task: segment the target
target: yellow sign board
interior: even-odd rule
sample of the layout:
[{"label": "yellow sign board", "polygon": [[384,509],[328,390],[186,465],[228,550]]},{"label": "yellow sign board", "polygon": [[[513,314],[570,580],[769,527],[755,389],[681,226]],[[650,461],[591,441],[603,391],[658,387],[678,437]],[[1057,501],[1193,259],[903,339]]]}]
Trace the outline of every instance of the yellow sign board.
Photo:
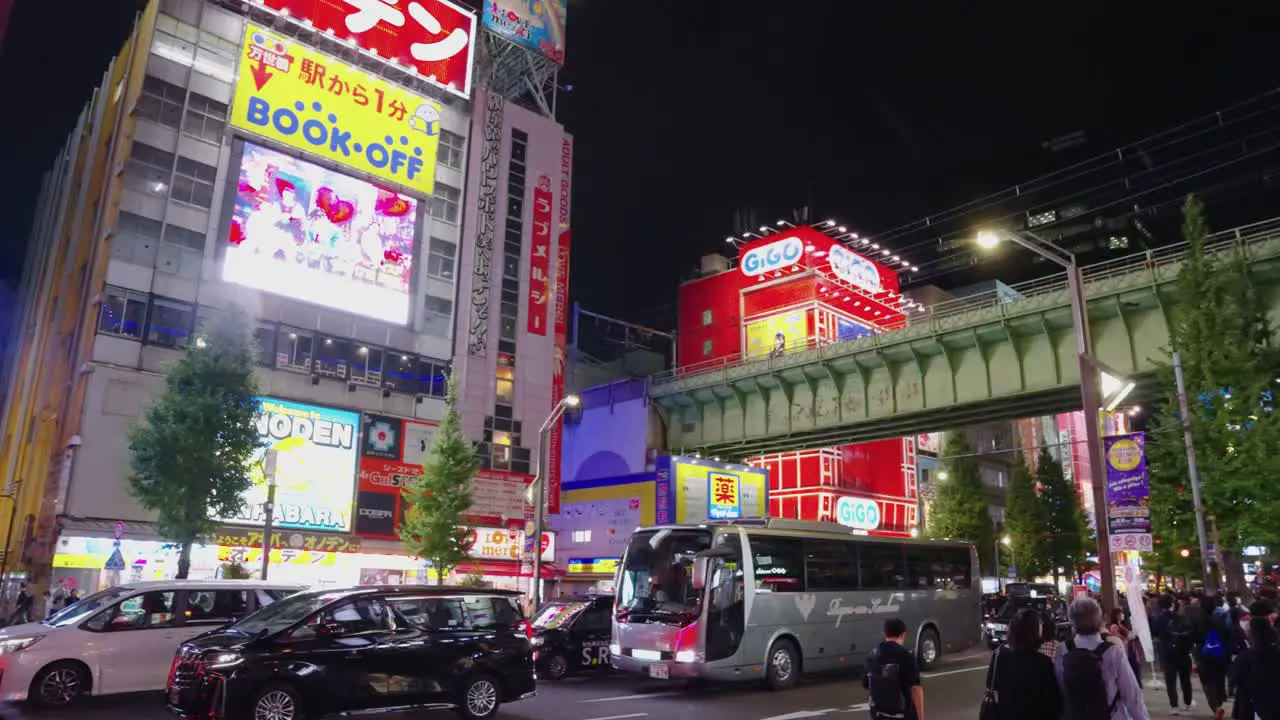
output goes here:
[{"label": "yellow sign board", "polygon": [[692,458],[673,456],[669,460],[673,479],[673,492],[676,523],[701,523],[709,520],[765,517],[767,513],[768,476],[766,471],[752,467],[737,469]]},{"label": "yellow sign board", "polygon": [[804,346],[808,339],[808,326],[806,310],[798,310],[751,322],[746,327],[746,357],[755,358],[795,351]]},{"label": "yellow sign board", "polygon": [[570,558],[566,567],[566,572],[571,575],[580,574],[615,574],[620,563],[620,558]]},{"label": "yellow sign board", "polygon": [[286,37],[249,23],[242,48],[231,115],[231,126],[337,163],[390,183],[424,194],[432,194],[440,127],[440,105]]},{"label": "yellow sign board", "polygon": [[[290,549],[271,549],[271,564],[282,564],[332,566],[336,564],[336,553]],[[260,564],[262,559],[262,548],[251,548],[218,546],[218,562],[235,562],[243,564]]]}]

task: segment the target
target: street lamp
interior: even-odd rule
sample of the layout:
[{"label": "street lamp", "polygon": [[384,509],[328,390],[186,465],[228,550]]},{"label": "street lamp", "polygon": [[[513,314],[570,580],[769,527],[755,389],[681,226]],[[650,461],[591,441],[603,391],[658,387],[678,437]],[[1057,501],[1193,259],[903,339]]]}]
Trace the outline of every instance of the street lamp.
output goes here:
[{"label": "street lamp", "polygon": [[[1092,358],[1092,347],[1081,271],[1074,255],[1050,241],[1024,230],[1020,232],[986,230],[977,235],[977,244],[984,249],[992,249],[1006,238],[1018,245],[1060,266],[1067,272],[1068,292],[1077,352],[1080,383],[1094,505],[1098,561],[1104,610],[1108,613],[1114,608],[1116,592],[1106,517],[1105,471],[1102,464],[1099,416],[1102,404],[1099,394],[1099,383],[1095,380],[1099,364]],[[1123,385],[1118,389],[1123,391],[1115,405],[1133,390],[1132,383],[1127,383],[1127,388]]]},{"label": "street lamp", "polygon": [[541,603],[542,538],[546,505],[545,480],[545,470],[549,465],[549,434],[551,429],[562,417],[566,409],[580,407],[581,399],[577,394],[568,394],[557,403],[539,429],[538,440],[538,454],[535,472],[533,498],[534,506],[533,563],[531,583],[531,612],[537,612]]}]

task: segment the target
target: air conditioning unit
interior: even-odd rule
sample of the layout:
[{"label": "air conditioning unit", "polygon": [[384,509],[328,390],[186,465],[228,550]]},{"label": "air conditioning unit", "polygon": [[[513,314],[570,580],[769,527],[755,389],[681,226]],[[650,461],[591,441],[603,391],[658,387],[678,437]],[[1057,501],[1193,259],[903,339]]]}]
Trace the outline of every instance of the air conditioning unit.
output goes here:
[{"label": "air conditioning unit", "polygon": [[731,263],[729,258],[719,254],[710,254],[702,256],[701,260],[700,272],[703,276],[707,276],[729,271]]}]

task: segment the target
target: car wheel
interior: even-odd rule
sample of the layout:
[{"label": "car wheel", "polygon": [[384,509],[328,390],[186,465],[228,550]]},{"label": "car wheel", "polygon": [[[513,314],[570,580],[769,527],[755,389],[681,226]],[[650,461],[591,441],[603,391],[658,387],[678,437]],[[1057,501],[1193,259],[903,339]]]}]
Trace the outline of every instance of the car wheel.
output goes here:
[{"label": "car wheel", "polygon": [[282,684],[271,684],[264,687],[255,694],[250,705],[250,716],[252,720],[301,720],[305,717],[300,696],[295,689],[290,686]]},{"label": "car wheel", "polygon": [[549,657],[545,663],[547,679],[553,681],[558,681],[563,679],[568,673],[568,669],[567,660],[563,654],[557,653]]},{"label": "car wheel", "polygon": [[791,641],[783,639],[774,642],[768,653],[766,668],[766,682],[769,688],[776,691],[788,689],[795,685],[798,673],[798,654],[794,645]]},{"label": "car wheel", "polygon": [[29,691],[29,697],[38,706],[49,708],[62,708],[68,706],[89,690],[90,682],[85,668],[77,663],[63,661],[51,664],[42,669],[33,679]]},{"label": "car wheel", "polygon": [[496,715],[501,701],[500,692],[497,682],[491,677],[487,675],[476,675],[469,678],[463,685],[458,710],[460,715],[468,720],[487,720]]},{"label": "car wheel", "polygon": [[940,656],[940,642],[937,632],[930,627],[921,632],[918,638],[916,655],[921,669],[928,669],[936,664]]}]

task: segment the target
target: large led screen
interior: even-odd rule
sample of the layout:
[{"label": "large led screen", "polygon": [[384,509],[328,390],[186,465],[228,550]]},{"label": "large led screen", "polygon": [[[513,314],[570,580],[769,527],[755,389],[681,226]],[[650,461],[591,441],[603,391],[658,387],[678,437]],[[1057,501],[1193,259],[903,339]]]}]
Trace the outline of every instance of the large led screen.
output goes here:
[{"label": "large led screen", "polygon": [[250,475],[253,485],[244,496],[241,510],[235,517],[219,518],[226,522],[261,526],[264,522],[264,504],[267,498],[269,480],[265,474],[264,456],[268,449],[276,450],[275,482],[276,487],[273,517],[273,526],[283,529],[336,531],[349,531],[359,448],[359,414],[347,411],[271,398],[259,398],[260,412],[256,421],[262,448],[251,458]]},{"label": "large led screen", "polygon": [[224,281],[396,324],[409,323],[417,201],[397,193],[278,152],[245,142],[222,272]]}]

